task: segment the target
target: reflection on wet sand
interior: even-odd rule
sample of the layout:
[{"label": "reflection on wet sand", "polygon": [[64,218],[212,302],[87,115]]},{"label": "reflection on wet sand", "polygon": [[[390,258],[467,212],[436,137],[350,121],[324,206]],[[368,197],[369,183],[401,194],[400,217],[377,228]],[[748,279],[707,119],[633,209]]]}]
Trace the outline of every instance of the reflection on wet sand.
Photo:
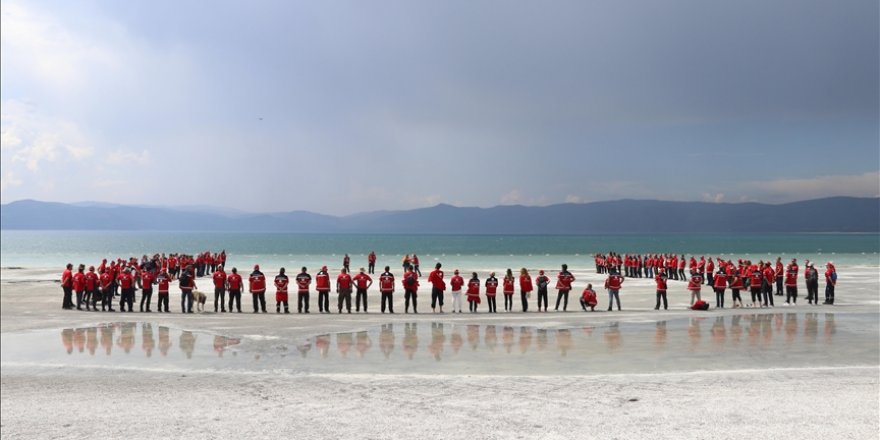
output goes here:
[{"label": "reflection on wet sand", "polygon": [[[753,313],[740,315],[708,317],[698,316],[649,324],[631,324],[616,322],[598,326],[585,326],[576,330],[537,328],[525,326],[501,326],[491,325],[455,325],[436,322],[429,325],[415,323],[383,324],[378,329],[318,335],[296,345],[303,361],[314,359],[336,359],[369,360],[378,355],[380,359],[391,360],[401,356],[407,359],[431,359],[435,361],[465,360],[480,352],[490,355],[534,357],[567,356],[579,348],[584,356],[634,352],[675,356],[676,351],[695,354],[746,351],[752,348],[778,350],[799,349],[819,343],[832,345],[838,330],[833,313],[783,313],[765,314]],[[93,357],[100,347],[109,356],[115,351],[129,355],[139,339],[142,356],[150,359],[156,350],[164,357],[170,357],[173,337],[183,358],[191,359],[208,345],[216,358],[224,358],[230,348],[239,346],[243,340],[215,334],[200,345],[197,333],[153,324],[124,322],[107,324],[94,327],[61,329],[62,350],[68,355],[83,354]],[[428,341],[424,351],[419,352],[421,340]],[[265,357],[267,353],[255,353],[255,358]],[[378,350],[374,350],[374,340],[378,341]],[[309,356],[313,348],[318,356]],[[335,354],[330,350],[335,341]],[[820,327],[823,338],[819,339]],[[466,345],[470,350],[461,350]]]}]

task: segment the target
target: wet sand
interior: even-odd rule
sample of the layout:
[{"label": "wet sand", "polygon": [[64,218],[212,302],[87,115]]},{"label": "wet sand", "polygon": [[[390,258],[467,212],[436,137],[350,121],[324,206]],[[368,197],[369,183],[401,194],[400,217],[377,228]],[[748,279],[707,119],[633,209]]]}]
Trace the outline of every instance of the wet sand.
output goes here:
[{"label": "wet sand", "polygon": [[[378,314],[378,296],[371,292],[370,314],[317,315],[314,295],[311,315],[213,314],[212,298],[204,315],[78,312],[60,310],[60,291],[54,271],[3,268],[0,286],[0,332],[2,336],[2,433],[4,438],[152,438],[163,437],[214,438],[245,434],[249,438],[277,438],[279,434],[302,438],[730,438],[876,438],[880,423],[880,284],[877,266],[839,268],[847,283],[838,287],[836,306],[781,306],[771,309],[732,309],[704,312],[685,311],[687,296],[683,283],[670,282],[670,311],[654,311],[653,282],[628,278],[621,296],[624,312],[581,312],[573,294],[566,313],[523,313],[431,314],[427,288],[421,291],[420,315],[403,315],[402,295],[397,295],[394,316]],[[576,271],[579,291],[586,281],[601,285],[602,276]],[[171,310],[179,311],[179,295],[172,293]]]}]

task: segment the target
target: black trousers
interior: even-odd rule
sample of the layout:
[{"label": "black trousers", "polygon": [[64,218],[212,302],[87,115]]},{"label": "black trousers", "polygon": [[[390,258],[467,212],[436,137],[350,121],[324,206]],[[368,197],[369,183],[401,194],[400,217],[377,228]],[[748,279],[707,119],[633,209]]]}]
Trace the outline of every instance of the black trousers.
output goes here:
[{"label": "black trousers", "polygon": [[809,282],[809,280],[806,284],[807,290],[807,299],[812,303],[814,300],[817,305],[818,303],[818,281]]},{"label": "black trousers", "polygon": [[797,287],[795,286],[786,286],[786,303],[796,304],[797,296]]},{"label": "black trousers", "polygon": [[469,310],[472,312],[476,312],[477,310],[478,303],[475,301],[468,301],[469,303]]},{"label": "black trousers", "polygon": [[724,307],[725,293],[725,289],[723,288],[715,288],[716,302],[716,308],[722,308]]},{"label": "black trousers", "polygon": [[362,289],[358,288],[356,291],[355,303],[356,309],[359,313],[361,307],[361,303],[363,303],[363,308],[364,312],[367,312],[367,293],[366,289]]},{"label": "black trousers", "polygon": [[183,313],[192,313],[193,299],[192,290],[181,291],[181,308]]},{"label": "black trousers", "polygon": [[217,312],[219,307],[225,313],[225,299],[226,289],[223,287],[215,287],[214,307],[214,311]]},{"label": "black trousers", "polygon": [[738,301],[742,302],[742,299],[740,295],[740,290],[738,289],[732,289],[732,300],[734,303],[734,307],[737,300]]},{"label": "black trousers", "polygon": [[289,303],[287,299],[280,301],[276,300],[276,312],[280,312],[281,305],[283,304],[285,313],[289,313]]},{"label": "black trousers", "polygon": [[84,291],[77,291],[75,292],[76,300],[76,307],[77,309],[81,309],[82,302],[84,293]]},{"label": "black trousers", "polygon": [[760,303],[761,301],[761,288],[759,287],[751,287],[750,289],[752,302],[754,303],[755,302]]},{"label": "black trousers", "polygon": [[668,310],[667,295],[666,291],[657,290],[656,293],[656,302],[655,309],[659,309],[661,302],[661,298],[662,300],[664,310]]},{"label": "black trousers", "polygon": [[265,292],[254,293],[252,292],[253,309],[255,313],[256,312],[261,311],[266,312],[266,307]]},{"label": "black trousers", "polygon": [[72,297],[73,293],[72,287],[63,287],[63,294],[64,292],[63,300],[63,304],[62,309],[68,309],[73,307]]},{"label": "black trousers", "polygon": [[329,291],[318,291],[318,304],[320,312],[325,312],[330,313],[329,306]]},{"label": "black trousers", "polygon": [[763,284],[762,289],[764,305],[768,305],[774,306],[774,301],[772,287],[770,283],[765,280]]},{"label": "black trousers", "polygon": [[393,293],[387,292],[389,293],[381,293],[381,312],[384,313],[386,309],[386,303],[390,313],[394,313],[393,308]]},{"label": "black trousers", "polygon": [[413,311],[415,313],[417,313],[417,292],[410,290],[405,290],[405,312],[408,313],[409,309],[410,301],[412,301]]},{"label": "black trousers", "polygon": [[299,292],[298,295],[298,300],[297,305],[298,313],[302,313],[304,311],[309,314],[309,300],[310,294],[307,292]]},{"label": "black trousers", "polygon": [[115,310],[112,307],[113,293],[112,289],[108,287],[109,288],[102,289],[102,311],[106,310],[113,311]]},{"label": "black trousers", "polygon": [[496,296],[487,296],[487,303],[489,308],[489,312],[492,313],[497,313],[497,309]]},{"label": "black trousers", "polygon": [[229,299],[228,306],[230,313],[233,309],[233,304],[235,303],[237,312],[241,312],[241,289],[231,289],[229,292]]},{"label": "black trousers", "polygon": [[127,304],[129,311],[133,311],[133,306],[135,294],[135,288],[129,288],[127,289],[122,289],[122,295],[120,299],[120,309],[124,311],[124,305]]},{"label": "black trousers", "polygon": [[338,299],[338,311],[341,313],[344,304],[346,309],[350,314],[351,308],[351,290],[347,288],[347,290],[339,292]]},{"label": "black trousers", "polygon": [[825,296],[825,300],[828,304],[832,304],[834,303],[835,295],[835,286],[831,284],[826,284]]},{"label": "black trousers", "polygon": [[433,310],[437,306],[438,302],[442,310],[444,303],[443,298],[444,300],[444,291],[438,288],[434,287],[432,290],[432,300],[431,305]]},{"label": "black trousers", "polygon": [[522,291],[521,292],[521,297],[522,309],[523,313],[528,311],[528,292]]},{"label": "black trousers", "polygon": [[781,296],[783,295],[783,277],[778,277],[775,279],[776,283],[776,295]]},{"label": "black trousers", "polygon": [[140,311],[143,312],[144,310],[144,305],[146,302],[146,310],[150,312],[151,305],[152,289],[144,289],[142,292],[142,297],[140,303]]},{"label": "black trousers", "polygon": [[157,300],[157,306],[160,313],[163,309],[163,304],[165,312],[169,312],[169,296],[168,292],[159,292]]},{"label": "black trousers", "polygon": [[374,274],[375,266],[375,264],[373,263],[369,263],[368,266],[368,273],[370,274]]},{"label": "black trousers", "polygon": [[548,307],[548,292],[546,288],[542,289],[538,288],[537,301],[538,310],[540,311],[543,303],[543,309],[546,311]]},{"label": "black trousers", "polygon": [[513,295],[504,294],[504,301],[505,311],[511,311],[512,309],[513,299]]},{"label": "black trousers", "polygon": [[560,289],[558,292],[555,310],[558,310],[560,305],[561,300],[564,298],[563,307],[563,311],[567,310],[568,297],[569,291]]}]

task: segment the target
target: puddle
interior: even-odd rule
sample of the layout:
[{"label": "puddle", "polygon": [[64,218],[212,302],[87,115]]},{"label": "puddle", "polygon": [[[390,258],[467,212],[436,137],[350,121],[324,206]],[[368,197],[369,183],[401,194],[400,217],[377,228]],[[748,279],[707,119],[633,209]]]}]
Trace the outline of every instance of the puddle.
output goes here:
[{"label": "puddle", "polygon": [[449,324],[445,323],[390,323],[354,332],[325,334],[298,341],[248,336],[235,337],[191,331],[147,322],[110,323],[92,327],[3,334],[1,347],[3,366],[61,366],[158,369],[172,371],[199,369],[226,371],[284,370],[294,373],[442,374],[550,375],[683,372],[702,370],[847,366],[877,366],[880,362],[876,314],[796,313],[728,315],[724,316],[704,316],[647,323],[614,323],[598,326],[551,329],[522,326]]}]

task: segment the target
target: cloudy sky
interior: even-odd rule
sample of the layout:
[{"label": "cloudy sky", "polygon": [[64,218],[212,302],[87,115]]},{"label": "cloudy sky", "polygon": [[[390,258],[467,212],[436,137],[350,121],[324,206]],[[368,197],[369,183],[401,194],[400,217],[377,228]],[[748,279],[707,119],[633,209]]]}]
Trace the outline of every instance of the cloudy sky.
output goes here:
[{"label": "cloudy sky", "polygon": [[874,0],[707,1],[390,1],[275,2],[213,1],[2,1],[2,76],[2,202],[28,198],[51,201],[94,201],[162,205],[213,205],[260,212],[302,209],[331,214],[422,207],[442,202],[465,206],[530,205],[632,198],[776,203],[834,195],[876,196],[880,193],[878,1]]}]

